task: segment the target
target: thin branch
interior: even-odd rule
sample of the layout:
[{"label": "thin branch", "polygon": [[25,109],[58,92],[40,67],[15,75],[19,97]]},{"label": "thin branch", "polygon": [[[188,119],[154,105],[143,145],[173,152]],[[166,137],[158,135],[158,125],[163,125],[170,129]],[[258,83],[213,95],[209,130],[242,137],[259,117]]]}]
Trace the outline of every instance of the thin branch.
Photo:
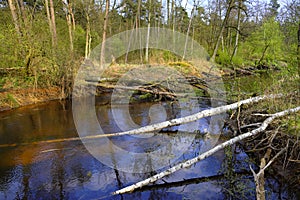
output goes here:
[{"label": "thin branch", "polygon": [[240,127],[240,129],[243,129],[255,126],[259,126],[262,124],[260,123],[253,123],[251,124],[245,125]]},{"label": "thin branch", "polygon": [[287,150],[287,148],[284,148],[279,152],[265,165],[263,169],[260,170],[257,174],[257,176],[261,176],[259,175],[261,174],[275,161],[277,157],[281,155],[281,154]]}]

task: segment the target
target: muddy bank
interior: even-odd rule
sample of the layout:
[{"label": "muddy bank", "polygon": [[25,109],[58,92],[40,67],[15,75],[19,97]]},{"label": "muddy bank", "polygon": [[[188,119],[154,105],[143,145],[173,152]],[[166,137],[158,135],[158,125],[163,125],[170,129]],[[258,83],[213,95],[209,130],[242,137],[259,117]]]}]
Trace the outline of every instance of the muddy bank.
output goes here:
[{"label": "muddy bank", "polygon": [[55,100],[62,99],[62,95],[61,90],[59,87],[51,87],[49,88],[41,88],[33,89],[35,88],[17,89],[11,89],[3,91],[0,92],[0,111],[3,111],[12,109],[28,105]]}]

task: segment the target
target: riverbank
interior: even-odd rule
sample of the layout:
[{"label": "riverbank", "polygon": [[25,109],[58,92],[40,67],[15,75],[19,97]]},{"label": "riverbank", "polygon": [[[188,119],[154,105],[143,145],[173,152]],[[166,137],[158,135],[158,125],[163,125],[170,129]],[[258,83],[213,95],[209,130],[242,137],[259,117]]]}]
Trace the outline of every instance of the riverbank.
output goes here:
[{"label": "riverbank", "polygon": [[[72,89],[71,86],[68,89],[65,85],[63,90],[61,86],[52,86],[47,88],[43,87],[42,88],[30,86],[30,83],[25,86],[18,84],[18,86],[13,86],[14,84],[8,81],[9,77],[5,82],[1,84],[5,86],[0,89],[0,112],[9,110],[14,109],[20,107],[48,101],[55,100],[64,99],[70,97]],[[151,65],[132,65],[116,64],[109,67],[109,70],[105,70],[101,76],[104,80],[101,81],[102,86],[98,86],[99,90],[103,90],[108,91],[112,90],[112,86],[126,73],[137,68],[146,68]],[[189,63],[181,62],[172,62],[172,63],[165,64],[171,67],[185,76],[201,77],[201,75],[196,71],[198,70]]]},{"label": "riverbank", "polygon": [[61,89],[58,87],[51,87],[49,88],[29,88],[11,89],[5,90],[0,92],[0,112],[9,110],[20,107],[34,104],[44,102],[55,100],[62,99],[61,93]]},{"label": "riverbank", "polygon": [[[66,94],[71,95],[72,88],[67,88],[68,92],[61,92],[64,90],[59,86],[54,86],[47,88],[35,88],[28,86],[25,89],[20,86],[16,88],[0,88],[0,112],[28,105],[55,100],[63,99],[67,98]],[[165,64],[185,76],[189,82],[195,89],[196,95],[203,95],[207,89],[204,83],[206,82],[205,76],[210,72],[211,74],[211,68],[209,62],[203,61],[200,71],[189,63],[185,62],[172,62]],[[108,68],[101,76],[105,78],[98,86],[98,92],[106,91],[111,91],[115,83],[126,73],[137,68],[153,66],[151,65],[132,65],[116,64]],[[271,73],[279,69],[272,67],[256,68],[252,67],[244,68],[231,68],[218,66],[218,67],[223,69],[217,70],[218,76],[221,75],[226,82],[230,81],[238,77],[242,77],[255,76],[260,76],[260,74],[265,73],[269,70]],[[165,92],[163,88],[151,87],[145,87],[143,92],[138,90],[141,101],[153,100],[153,93],[155,96],[155,90],[161,90],[161,92]],[[238,92],[230,90],[228,92],[230,96]],[[229,101],[233,101],[236,100],[230,97]],[[247,93],[246,96],[241,98],[248,98]],[[212,77],[208,77],[209,80]],[[155,66],[160,64],[156,64]]]}]

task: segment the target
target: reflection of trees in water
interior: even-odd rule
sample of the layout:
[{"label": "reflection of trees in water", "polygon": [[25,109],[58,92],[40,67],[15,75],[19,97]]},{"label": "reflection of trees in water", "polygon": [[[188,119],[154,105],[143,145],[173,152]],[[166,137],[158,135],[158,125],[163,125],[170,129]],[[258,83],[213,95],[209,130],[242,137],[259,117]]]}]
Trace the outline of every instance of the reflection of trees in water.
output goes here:
[{"label": "reflection of trees in water", "polygon": [[[51,183],[51,188],[53,192],[50,193],[52,193],[51,195],[53,199],[64,199],[66,198],[64,190],[65,186],[65,174],[66,176],[65,169],[65,160],[62,151],[55,151],[57,152],[53,152],[53,162],[51,162],[51,170],[50,172],[52,180]],[[61,144],[57,144],[57,146],[58,148],[63,149],[63,143],[59,143]]]},{"label": "reflection of trees in water", "polygon": [[224,180],[216,183],[221,186],[221,190],[226,199],[248,199],[255,196],[255,187],[248,187],[252,184],[248,181],[251,176],[251,173],[247,176],[242,176],[237,173],[239,171],[244,170],[245,172],[245,169],[240,169],[240,165],[237,163],[239,162],[237,158],[237,145],[234,144],[234,145],[226,147],[224,150],[225,154],[225,156],[222,164],[221,173],[224,174]]}]

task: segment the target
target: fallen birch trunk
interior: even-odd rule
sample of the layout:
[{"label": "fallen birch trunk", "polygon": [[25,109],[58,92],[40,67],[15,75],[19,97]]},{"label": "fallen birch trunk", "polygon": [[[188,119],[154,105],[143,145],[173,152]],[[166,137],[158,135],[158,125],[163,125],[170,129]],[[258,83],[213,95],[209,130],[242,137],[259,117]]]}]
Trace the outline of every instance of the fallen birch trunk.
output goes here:
[{"label": "fallen birch trunk", "polygon": [[82,137],[64,138],[49,140],[39,141],[30,143],[12,144],[1,144],[0,147],[7,147],[21,145],[37,144],[50,143],[64,142],[71,141],[75,141],[93,139],[108,137],[112,137],[126,135],[131,135],[151,132],[161,130],[161,129],[170,127],[195,121],[205,117],[207,117],[223,113],[232,110],[236,109],[242,105],[254,103],[258,102],[265,99],[276,98],[282,97],[281,93],[276,95],[267,95],[255,97],[240,101],[235,103],[206,110],[184,117],[173,119],[172,120],[154,124],[146,126],[136,129],[128,131],[116,133],[93,135]]},{"label": "fallen birch trunk", "polygon": [[209,117],[215,115],[221,114],[230,110],[232,110],[236,109],[242,105],[254,103],[258,102],[265,99],[276,98],[280,97],[283,95],[280,94],[276,95],[266,95],[255,97],[240,101],[235,103],[206,110],[184,117],[174,119],[167,121],[146,126],[132,130],[123,132],[107,134],[95,135],[83,137],[80,138],[83,139],[93,139],[105,137],[119,136],[126,135],[133,135],[142,133],[146,133],[160,130],[164,128],[166,128],[179,125],[184,124],[198,120],[205,117]]},{"label": "fallen birch trunk", "polygon": [[177,171],[184,168],[187,168],[200,161],[210,156],[220,150],[223,149],[228,146],[240,141],[244,139],[255,135],[265,130],[272,121],[276,118],[277,118],[293,113],[300,111],[300,106],[298,107],[273,114],[272,116],[268,118],[262,123],[260,127],[251,131],[235,137],[223,143],[218,145],[210,150],[192,159],[188,160],[162,172],[142,181],[139,182],[121,189],[114,192],[113,195],[120,194],[122,194],[134,191],[136,189],[140,188],[156,181]]}]

